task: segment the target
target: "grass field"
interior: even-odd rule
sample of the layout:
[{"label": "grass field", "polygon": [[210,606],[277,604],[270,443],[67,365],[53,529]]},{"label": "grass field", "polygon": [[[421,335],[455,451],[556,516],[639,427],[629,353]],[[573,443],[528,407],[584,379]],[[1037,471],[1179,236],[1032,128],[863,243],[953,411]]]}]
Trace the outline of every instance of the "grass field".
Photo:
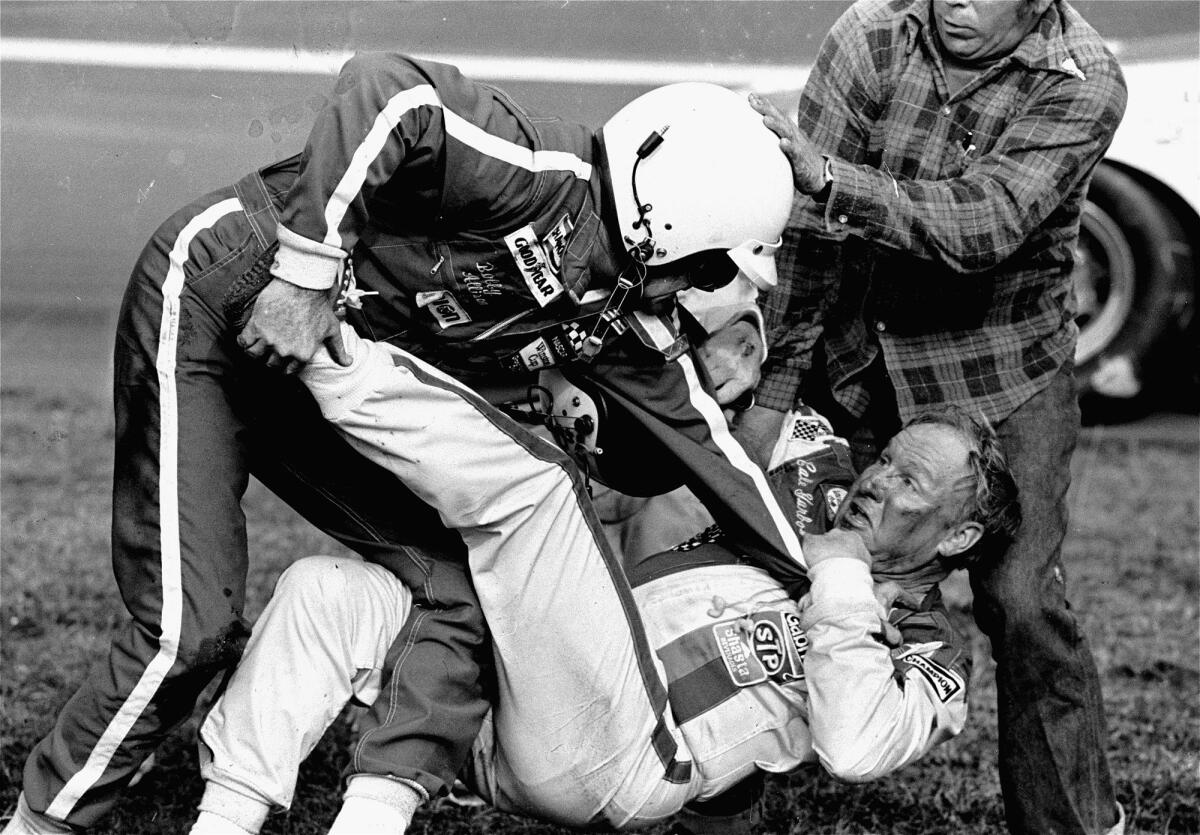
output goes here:
[{"label": "grass field", "polygon": [[[1198,439],[1138,441],[1100,429],[1088,430],[1078,453],[1072,498],[1073,532],[1065,553],[1072,599],[1089,632],[1105,690],[1110,732],[1109,755],[1132,833],[1200,832],[1200,727],[1198,497]],[[13,811],[25,756],[93,661],[102,657],[110,629],[121,620],[122,608],[109,567],[108,531],[112,428],[108,405],[14,389],[3,391],[0,596],[0,709],[0,823]],[[994,680],[988,663],[978,665],[968,731],[894,777],[864,786],[842,785],[812,768],[770,783],[763,832],[830,833],[1001,833],[1002,812],[995,768]],[[97,831],[127,834],[187,832],[201,788],[195,763],[193,722],[177,733],[161,748],[156,766]],[[280,569],[297,556],[329,551],[333,545],[257,486],[247,498],[252,560],[248,614],[258,613]],[[321,833],[336,811],[336,786],[350,729],[344,721],[335,726],[303,770],[296,807],[269,820],[266,833]],[[558,829],[485,811],[444,808],[420,812],[412,832],[552,833]]]}]

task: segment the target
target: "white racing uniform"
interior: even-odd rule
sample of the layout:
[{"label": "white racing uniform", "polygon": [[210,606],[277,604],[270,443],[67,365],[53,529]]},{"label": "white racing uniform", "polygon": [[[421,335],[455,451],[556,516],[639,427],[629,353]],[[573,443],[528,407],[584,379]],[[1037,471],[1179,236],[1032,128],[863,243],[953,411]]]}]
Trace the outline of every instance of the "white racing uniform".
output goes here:
[{"label": "white racing uniform", "polygon": [[[907,643],[891,650],[877,639],[881,615],[866,566],[850,558],[826,560],[813,571],[811,591],[799,607],[771,577],[711,543],[673,553],[635,589],[590,532],[592,521],[562,510],[562,502],[573,502],[571,470],[547,460],[532,440],[514,444],[488,405],[466,388],[397,348],[347,334],[355,364],[345,370],[321,359],[302,373],[326,416],[363,453],[396,474],[461,533],[469,549],[471,573],[493,637],[499,687],[494,709],[474,747],[469,777],[481,795],[502,809],[572,825],[634,826],[668,817],[690,801],[714,797],[758,769],[779,773],[816,759],[844,779],[869,779],[909,763],[962,728],[966,713],[966,661],[931,593],[921,611],[891,613]],[[407,617],[423,617],[403,585],[384,569],[352,559],[312,558],[289,568],[255,630],[243,660],[202,728],[205,777],[289,806],[299,765],[351,697],[368,704],[376,697],[387,650]]]}]

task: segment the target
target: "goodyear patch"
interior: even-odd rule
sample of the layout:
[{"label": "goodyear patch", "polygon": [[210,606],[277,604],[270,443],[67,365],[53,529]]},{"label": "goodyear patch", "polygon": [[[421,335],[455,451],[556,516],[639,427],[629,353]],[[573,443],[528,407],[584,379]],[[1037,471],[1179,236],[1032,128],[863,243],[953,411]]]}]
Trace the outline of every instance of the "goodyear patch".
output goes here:
[{"label": "goodyear patch", "polygon": [[427,310],[435,319],[443,330],[458,325],[469,323],[472,319],[451,292],[443,290],[420,292],[416,294],[416,303],[418,307]]},{"label": "goodyear patch", "polygon": [[543,307],[564,293],[564,287],[558,279],[558,272],[530,224],[504,237],[505,242],[531,295],[538,304]]},{"label": "goodyear patch", "polygon": [[803,659],[808,643],[797,616],[791,612],[765,611],[714,625],[711,629],[719,652],[733,684],[739,687],[751,686],[771,679],[782,684],[804,678]]},{"label": "goodyear patch", "polygon": [[899,657],[896,661],[901,662],[918,671],[933,687],[942,703],[946,703],[965,687],[963,680],[957,673],[926,656],[914,651]]}]

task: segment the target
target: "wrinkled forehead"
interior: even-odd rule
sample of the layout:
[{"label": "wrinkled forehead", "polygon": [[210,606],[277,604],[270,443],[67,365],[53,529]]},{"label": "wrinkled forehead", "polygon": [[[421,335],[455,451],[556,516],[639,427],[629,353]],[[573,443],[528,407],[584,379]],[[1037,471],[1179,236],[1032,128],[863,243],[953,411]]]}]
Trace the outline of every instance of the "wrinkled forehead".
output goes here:
[{"label": "wrinkled forehead", "polygon": [[894,462],[926,474],[934,484],[949,487],[961,486],[964,479],[969,483],[974,481],[970,461],[971,445],[958,429],[944,424],[927,423],[912,425],[903,429],[892,438],[887,447],[887,455]]}]

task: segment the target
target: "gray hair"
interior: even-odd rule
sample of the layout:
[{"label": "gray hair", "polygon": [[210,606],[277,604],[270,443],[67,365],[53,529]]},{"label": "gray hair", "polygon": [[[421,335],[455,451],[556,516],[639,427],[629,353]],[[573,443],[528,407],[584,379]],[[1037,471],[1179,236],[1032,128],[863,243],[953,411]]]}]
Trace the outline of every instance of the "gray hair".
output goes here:
[{"label": "gray hair", "polygon": [[976,522],[982,526],[983,533],[979,541],[970,549],[954,559],[955,567],[966,567],[996,560],[1003,554],[1016,535],[1022,520],[1017,486],[995,430],[983,415],[976,417],[961,407],[947,404],[925,411],[908,422],[905,427],[926,424],[946,426],[958,432],[969,446],[968,463],[974,483],[973,493],[964,500],[962,521]]}]

